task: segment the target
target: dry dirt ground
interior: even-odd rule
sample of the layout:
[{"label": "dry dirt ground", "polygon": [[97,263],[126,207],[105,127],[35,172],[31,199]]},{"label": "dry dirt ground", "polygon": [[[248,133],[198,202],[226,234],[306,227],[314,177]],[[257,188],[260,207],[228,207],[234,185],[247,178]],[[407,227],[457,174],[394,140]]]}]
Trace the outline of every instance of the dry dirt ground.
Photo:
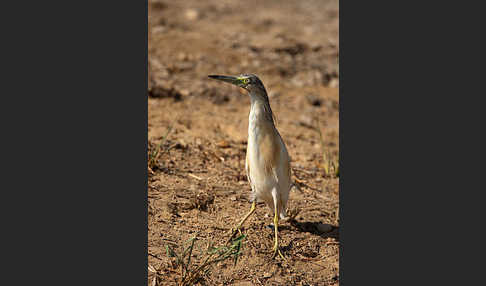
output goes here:
[{"label": "dry dirt ground", "polygon": [[181,277],[181,268],[176,266],[174,257],[167,256],[166,245],[179,252],[184,241],[197,236],[192,255],[191,265],[200,265],[208,245],[224,245],[228,237],[227,232],[248,212],[250,188],[244,170],[249,108],[249,98],[244,90],[206,78],[208,74],[229,74],[256,73],[266,86],[277,121],[276,125],[286,144],[292,160],[293,179],[298,187],[291,190],[288,208],[292,217],[279,225],[280,243],[286,262],[279,257],[271,259],[273,242],[272,217],[265,204],[258,204],[256,212],[243,227],[242,232],[246,235],[237,264],[230,259],[217,263],[198,281],[196,285],[339,285],[339,178],[336,174],[339,150],[338,35],[338,1],[205,1],[185,0],[181,1],[149,1],[149,74],[148,123],[149,157],[148,200],[148,256],[149,270],[148,283],[160,285],[177,285]]}]

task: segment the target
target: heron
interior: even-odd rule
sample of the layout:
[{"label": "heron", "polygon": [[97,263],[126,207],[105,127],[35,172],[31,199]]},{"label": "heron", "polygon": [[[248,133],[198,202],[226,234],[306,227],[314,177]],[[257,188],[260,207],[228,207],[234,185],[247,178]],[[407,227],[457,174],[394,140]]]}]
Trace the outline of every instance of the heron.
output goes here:
[{"label": "heron", "polygon": [[250,98],[251,105],[249,114],[248,135],[246,155],[245,168],[248,180],[251,187],[251,194],[250,199],[251,205],[250,210],[235,227],[231,231],[230,242],[237,232],[241,232],[240,228],[245,222],[254,212],[256,208],[256,202],[265,202],[274,216],[274,226],[275,238],[273,250],[273,259],[278,253],[281,258],[285,259],[280,250],[278,242],[278,226],[279,218],[283,219],[287,217],[286,208],[290,190],[292,186],[291,177],[290,158],[287,149],[283,140],[275,125],[274,118],[266,90],[261,80],[255,74],[242,74],[238,76],[210,75],[208,77],[232,84],[247,90]]}]

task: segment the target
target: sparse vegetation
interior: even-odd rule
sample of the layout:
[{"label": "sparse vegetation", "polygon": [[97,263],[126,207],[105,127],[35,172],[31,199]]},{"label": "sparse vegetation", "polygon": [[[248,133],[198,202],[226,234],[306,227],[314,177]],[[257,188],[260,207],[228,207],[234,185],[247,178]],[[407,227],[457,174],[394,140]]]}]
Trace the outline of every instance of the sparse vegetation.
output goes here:
[{"label": "sparse vegetation", "polygon": [[322,150],[323,161],[323,165],[326,178],[327,177],[339,177],[339,158],[334,159],[329,149],[326,149],[325,145],[325,141],[323,136],[319,122],[319,119],[316,119],[316,129],[319,135],[320,142]]},{"label": "sparse vegetation", "polygon": [[157,163],[158,159],[162,153],[161,150],[163,145],[172,129],[173,125],[170,125],[167,130],[166,134],[162,137],[160,143],[153,148],[147,148],[149,149],[148,153],[148,168],[149,172],[153,174],[153,170],[156,165],[157,167]]},{"label": "sparse vegetation", "polygon": [[[220,246],[216,247],[210,244],[206,251],[202,254],[204,255],[199,264],[195,263],[192,260],[193,251],[197,237],[195,236],[186,241],[187,247],[181,246],[182,251],[178,254],[171,245],[167,244],[165,245],[166,251],[166,255],[174,259],[172,266],[174,271],[180,268],[180,278],[178,282],[178,286],[185,286],[192,285],[204,279],[204,278],[210,271],[212,266],[218,263],[231,258],[234,260],[235,266],[241,251],[242,242],[246,235],[241,235],[236,238],[227,246]],[[149,271],[155,274],[154,275],[152,285],[154,286],[159,285],[159,279],[161,275],[153,266],[149,266]]]}]

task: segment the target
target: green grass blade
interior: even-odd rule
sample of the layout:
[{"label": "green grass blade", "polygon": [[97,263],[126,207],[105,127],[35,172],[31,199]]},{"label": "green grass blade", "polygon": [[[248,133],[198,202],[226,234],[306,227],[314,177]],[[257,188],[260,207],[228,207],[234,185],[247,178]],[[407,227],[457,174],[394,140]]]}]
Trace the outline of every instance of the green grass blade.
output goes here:
[{"label": "green grass blade", "polygon": [[192,240],[191,243],[190,249],[187,261],[186,271],[186,275],[188,270],[190,268],[190,264],[191,260],[192,252],[194,245],[195,240],[196,242],[196,237],[194,237],[190,240]]},{"label": "green grass blade", "polygon": [[236,266],[237,262],[240,252],[241,245],[241,241],[239,241],[237,245],[237,249],[236,247],[237,251],[236,254],[234,256],[234,266]]}]

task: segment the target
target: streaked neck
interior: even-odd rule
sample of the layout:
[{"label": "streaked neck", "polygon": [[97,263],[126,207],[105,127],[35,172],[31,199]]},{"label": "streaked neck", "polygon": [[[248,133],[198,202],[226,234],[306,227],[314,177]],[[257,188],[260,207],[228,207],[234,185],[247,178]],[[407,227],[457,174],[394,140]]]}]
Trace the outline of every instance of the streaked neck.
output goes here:
[{"label": "streaked neck", "polygon": [[274,125],[274,122],[272,110],[269,102],[267,98],[266,100],[260,96],[256,96],[250,95],[251,101],[251,105],[249,117],[250,117],[250,124],[253,123],[257,123],[263,120],[263,121],[267,121],[273,125]]}]

